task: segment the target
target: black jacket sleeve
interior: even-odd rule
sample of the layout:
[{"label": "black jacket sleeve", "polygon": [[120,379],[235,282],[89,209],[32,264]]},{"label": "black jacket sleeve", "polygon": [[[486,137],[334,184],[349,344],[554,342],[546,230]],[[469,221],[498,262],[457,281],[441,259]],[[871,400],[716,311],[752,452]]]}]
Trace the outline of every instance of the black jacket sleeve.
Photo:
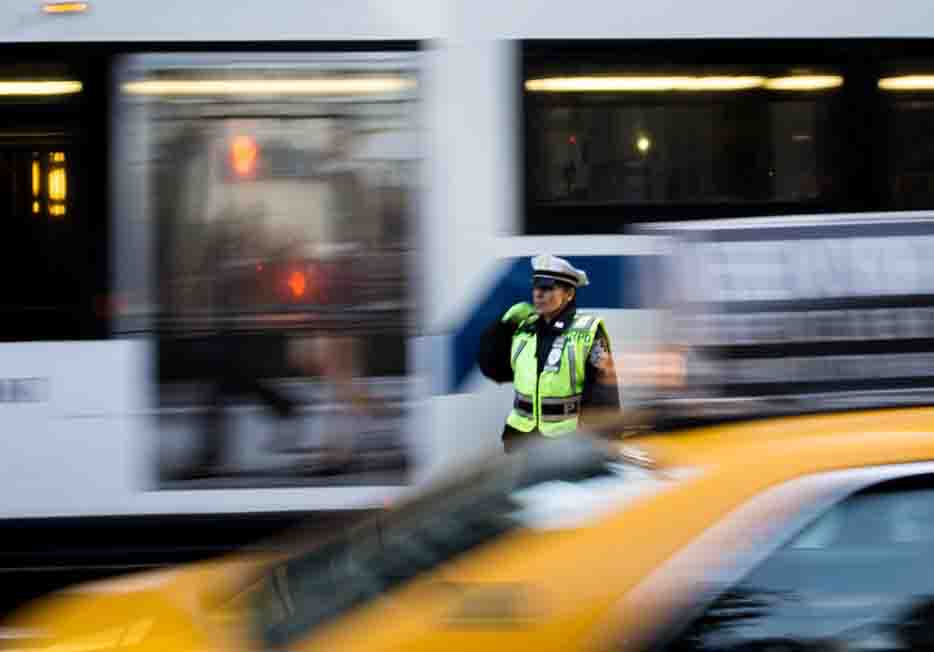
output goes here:
[{"label": "black jacket sleeve", "polygon": [[486,328],[481,337],[477,360],[479,366],[483,374],[491,380],[498,383],[513,382],[513,372],[511,366],[511,352],[512,338],[517,326],[508,322],[504,323],[498,320]]},{"label": "black jacket sleeve", "polygon": [[586,412],[586,407],[620,409],[620,400],[615,365],[606,334],[602,329],[596,335],[585,365],[586,374],[582,398],[582,412]]}]

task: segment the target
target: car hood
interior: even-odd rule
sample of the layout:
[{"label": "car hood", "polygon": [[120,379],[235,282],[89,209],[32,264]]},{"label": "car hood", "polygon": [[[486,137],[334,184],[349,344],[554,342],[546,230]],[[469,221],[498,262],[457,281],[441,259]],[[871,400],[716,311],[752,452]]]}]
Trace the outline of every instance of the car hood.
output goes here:
[{"label": "car hood", "polygon": [[16,611],[0,625],[0,652],[102,652],[118,649],[122,652],[163,652],[167,649],[194,652],[213,650],[245,650],[251,648],[246,607],[258,574],[271,560],[269,556],[256,555],[185,565],[173,569],[127,575],[123,577],[78,585],[37,600]]}]

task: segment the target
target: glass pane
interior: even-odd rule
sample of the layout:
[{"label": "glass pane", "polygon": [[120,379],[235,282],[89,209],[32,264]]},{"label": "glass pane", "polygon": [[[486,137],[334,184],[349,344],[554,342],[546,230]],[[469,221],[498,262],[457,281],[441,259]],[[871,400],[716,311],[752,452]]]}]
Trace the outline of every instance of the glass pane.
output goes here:
[{"label": "glass pane", "polygon": [[891,137],[889,141],[890,171],[890,189],[892,196],[892,208],[904,210],[930,208],[934,205],[934,98],[917,98],[893,100],[890,106],[890,129]]},{"label": "glass pane", "polygon": [[[807,203],[828,199],[834,191],[836,170],[831,155],[834,103],[844,78],[828,71],[783,73],[761,70],[737,71],[685,70],[665,74],[630,70],[622,73],[563,76],[547,69],[527,75],[526,88],[529,105],[528,134],[530,181],[533,199],[541,204],[569,203],[692,204],[778,202]],[[561,78],[572,90],[542,90],[542,83]]]},{"label": "glass pane", "polygon": [[[415,254],[411,224],[416,174],[417,87],[415,57],[405,54],[219,54],[204,57],[145,55],[129,61],[119,97],[126,183],[120,183],[128,209],[121,214],[118,275],[125,280],[126,312],[117,331],[155,333],[157,344],[159,489],[331,486],[383,486],[409,483],[414,456],[405,425],[417,382],[406,353],[414,307],[409,262]],[[149,250],[155,252],[152,266],[143,259]]]},{"label": "glass pane", "polygon": [[[0,276],[6,281],[0,305],[0,341],[70,340],[106,337],[107,213],[102,201],[106,161],[98,152],[107,150],[101,131],[103,117],[98,109],[104,102],[103,91],[85,86],[87,60],[79,59],[65,63],[24,59],[11,51],[0,68],[0,223],[4,226],[0,240]],[[43,55],[36,51],[25,56],[56,56],[51,50]],[[96,151],[85,146],[93,141]]]},{"label": "glass pane", "polygon": [[912,649],[918,640],[934,635],[934,575],[928,562],[934,550],[934,528],[931,524],[934,513],[934,490],[925,487],[864,493],[845,501],[822,516],[740,582],[722,593],[670,648],[679,650],[768,649],[777,647],[791,649]]},{"label": "glass pane", "polygon": [[76,165],[81,159],[78,149],[71,145],[48,145],[31,142],[0,144],[0,203],[4,225],[3,236],[0,240],[0,276],[19,282],[8,283],[0,309],[0,339],[20,341],[47,339],[70,339],[88,335],[94,319],[94,304],[90,296],[95,278],[95,265],[100,263],[89,253],[95,249],[103,249],[103,244],[90,242],[97,230],[89,228],[88,215],[84,209],[86,197],[82,192],[85,178],[77,175]]}]

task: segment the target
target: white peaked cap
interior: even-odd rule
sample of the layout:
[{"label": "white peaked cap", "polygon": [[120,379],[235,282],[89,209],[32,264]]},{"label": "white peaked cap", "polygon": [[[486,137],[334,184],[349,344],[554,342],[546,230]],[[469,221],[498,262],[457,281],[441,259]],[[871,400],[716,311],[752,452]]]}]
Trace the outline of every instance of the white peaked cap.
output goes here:
[{"label": "white peaked cap", "polygon": [[578,288],[590,285],[586,272],[571,265],[567,260],[548,254],[544,254],[533,257],[531,263],[533,270],[533,277],[550,278],[570,284]]}]

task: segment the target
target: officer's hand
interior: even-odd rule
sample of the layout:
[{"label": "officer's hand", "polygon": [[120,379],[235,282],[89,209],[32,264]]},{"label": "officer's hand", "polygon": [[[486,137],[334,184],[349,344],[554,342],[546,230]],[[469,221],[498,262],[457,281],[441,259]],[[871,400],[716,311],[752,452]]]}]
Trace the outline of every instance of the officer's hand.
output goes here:
[{"label": "officer's hand", "polygon": [[513,305],[503,316],[501,320],[503,323],[510,322],[518,325],[525,320],[535,312],[534,306],[530,303],[526,302],[521,302]]}]

